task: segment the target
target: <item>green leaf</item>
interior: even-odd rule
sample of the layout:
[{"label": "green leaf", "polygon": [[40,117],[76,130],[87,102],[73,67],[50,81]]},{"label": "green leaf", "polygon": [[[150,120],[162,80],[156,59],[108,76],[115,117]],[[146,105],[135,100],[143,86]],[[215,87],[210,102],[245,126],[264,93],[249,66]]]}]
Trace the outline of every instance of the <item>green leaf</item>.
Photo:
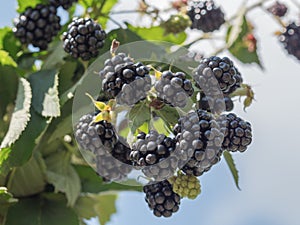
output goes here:
[{"label": "green leaf", "polygon": [[[103,7],[102,6],[101,14],[105,14],[109,15],[109,14],[111,10],[118,1],[119,0],[108,0],[110,1],[105,1],[105,3]],[[98,19],[98,21],[101,25],[103,28],[104,29],[106,29],[106,25],[107,25],[108,18],[103,16],[100,16]]]},{"label": "green leaf", "polygon": [[50,47],[49,51],[50,53],[44,61],[43,65],[42,66],[42,70],[50,70],[55,69],[59,67],[64,63],[64,59],[67,55],[67,54],[64,50],[62,41],[57,41],[59,42],[54,42]]},{"label": "green leaf", "polygon": [[56,70],[41,70],[41,71],[34,73],[30,75],[29,80],[32,86],[34,98],[32,104],[35,110],[43,116],[46,117],[56,117],[60,116],[60,111],[58,87],[58,76]]},{"label": "green leaf", "polygon": [[8,66],[17,67],[17,65],[15,61],[10,57],[12,56],[9,56],[9,53],[3,50],[0,50],[0,64],[4,66]]},{"label": "green leaf", "polygon": [[18,12],[21,13],[25,11],[27,7],[34,7],[38,4],[42,3],[46,4],[48,2],[45,0],[18,0]]},{"label": "green leaf", "polygon": [[149,107],[148,107],[144,101],[142,102],[141,102],[132,107],[132,108],[129,113],[129,125],[132,132],[133,133],[142,125],[146,122],[149,122],[151,119],[151,115]]},{"label": "green leaf", "polygon": [[19,40],[17,39],[13,33],[11,28],[9,27],[5,27],[1,29],[0,30],[0,49],[2,49],[9,53],[9,54],[16,62],[18,59],[17,53],[21,50],[21,44]]},{"label": "green leaf", "polygon": [[94,0],[79,0],[78,3],[84,7],[86,9],[92,6]]},{"label": "green leaf", "polygon": [[154,110],[153,112],[164,121],[164,122],[170,131],[171,129],[172,131],[172,127],[178,122],[179,116],[179,115],[176,109],[173,107],[166,105],[161,109],[159,110]]},{"label": "green leaf", "polygon": [[245,39],[248,34],[252,33],[252,29],[247,20],[244,14],[240,14],[235,25],[228,28],[226,40],[227,41],[228,49],[232,55],[233,55],[239,60],[243,63],[254,63],[258,64],[261,68],[263,68],[257,52],[256,45],[255,43],[255,49],[252,50],[254,51],[249,51],[249,44]]},{"label": "green leaf", "polygon": [[14,169],[12,173],[9,178],[8,187],[10,191],[14,196],[19,197],[24,197],[40,193],[44,190],[46,183],[46,166],[44,161],[40,154],[37,152],[29,161],[22,166]]},{"label": "green leaf", "polygon": [[57,195],[51,195],[35,196],[28,198],[21,199],[18,203],[10,207],[8,211],[5,225],[54,225],[79,225],[78,217],[74,210],[66,206],[66,202],[63,196]]},{"label": "green leaf", "polygon": [[14,196],[10,193],[8,191],[6,187],[0,187],[0,224],[3,224],[8,209],[11,205],[16,203],[18,200],[12,197]]},{"label": "green leaf", "polygon": [[68,200],[68,205],[73,206],[76,200],[80,193],[81,188],[80,179],[78,175],[73,167],[70,163],[71,159],[71,153],[64,151],[53,154],[46,158],[47,172],[47,178],[48,182],[54,185],[56,193],[59,191],[65,193]]},{"label": "green leaf", "polygon": [[234,181],[238,190],[241,190],[239,186],[239,178],[238,171],[236,167],[233,159],[231,154],[227,151],[223,151],[225,152],[223,154],[227,164],[231,172],[234,179]]},{"label": "green leaf", "polygon": [[2,148],[4,149],[0,149],[0,186],[4,186],[6,183],[6,177],[9,172],[10,168],[9,157],[11,150],[10,148]]},{"label": "green leaf", "polygon": [[112,214],[116,213],[116,209],[115,204],[117,197],[117,195],[113,194],[97,194],[99,195],[91,194],[87,194],[80,197],[75,206],[75,209],[80,217],[84,218],[89,219],[92,217],[98,216],[99,221],[101,225],[105,225],[108,221],[109,223]]},{"label": "green leaf", "polygon": [[136,27],[133,26],[127,23],[128,29],[134,32],[138,35],[143,39],[146,40],[159,41],[163,41],[170,42],[176,44],[181,44],[186,40],[187,36],[185,32],[181,32],[181,33],[175,35],[170,33],[170,34],[165,35],[165,30],[160,26],[156,26],[148,28]]},{"label": "green leaf", "polygon": [[32,91],[29,82],[23,78],[21,78],[19,82],[19,85],[17,97],[15,109],[11,119],[9,129],[4,139],[1,144],[1,148],[8,147],[12,145],[20,136],[25,129],[30,119],[30,111],[32,96]]},{"label": "green leaf", "polygon": [[101,177],[99,177],[96,173],[91,167],[87,166],[76,165],[75,168],[81,180],[82,186],[82,192],[91,193],[97,193],[107,191],[137,191],[141,192],[142,190],[142,185],[139,183],[133,180],[129,180],[128,182],[122,184],[113,182],[111,183],[107,183],[103,182]]}]

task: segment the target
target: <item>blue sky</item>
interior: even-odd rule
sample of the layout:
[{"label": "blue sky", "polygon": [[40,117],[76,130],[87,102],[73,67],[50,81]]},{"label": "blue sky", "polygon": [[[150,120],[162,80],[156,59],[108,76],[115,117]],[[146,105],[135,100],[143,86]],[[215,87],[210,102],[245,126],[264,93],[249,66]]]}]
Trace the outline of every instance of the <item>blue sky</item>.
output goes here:
[{"label": "blue sky", "polygon": [[[253,85],[256,96],[256,102],[244,113],[241,105],[237,104],[235,112],[245,119],[251,121],[254,132],[254,141],[246,153],[233,155],[239,170],[241,191],[236,189],[229,171],[223,160],[208,173],[200,178],[202,186],[202,194],[194,201],[184,200],[181,205],[181,210],[170,219],[156,219],[148,209],[142,194],[130,192],[120,194],[117,204],[118,214],[114,215],[109,225],[151,225],[155,224],[166,225],[198,224],[209,225],[299,225],[300,180],[299,176],[300,168],[299,128],[300,124],[299,103],[300,63],[287,55],[273,33],[281,28],[269,16],[259,10],[255,10],[249,16],[256,27],[255,32],[259,37],[259,51],[266,70],[262,71],[256,66],[252,65],[246,66],[236,62],[246,82]],[[3,1],[0,10],[1,19],[0,26],[10,25],[12,19],[15,15],[15,1]],[[223,10],[229,14],[237,10],[242,0],[231,0],[223,4]],[[128,0],[123,0],[119,7],[123,9],[132,8],[134,4],[128,4]],[[296,8],[292,8],[290,19],[298,19]],[[122,16],[118,18],[125,18],[134,23],[138,18]],[[155,0],[156,3],[166,4],[165,2]],[[207,50],[200,46],[200,50]],[[226,52],[220,55],[229,55]],[[218,3],[224,2],[219,0]]]}]

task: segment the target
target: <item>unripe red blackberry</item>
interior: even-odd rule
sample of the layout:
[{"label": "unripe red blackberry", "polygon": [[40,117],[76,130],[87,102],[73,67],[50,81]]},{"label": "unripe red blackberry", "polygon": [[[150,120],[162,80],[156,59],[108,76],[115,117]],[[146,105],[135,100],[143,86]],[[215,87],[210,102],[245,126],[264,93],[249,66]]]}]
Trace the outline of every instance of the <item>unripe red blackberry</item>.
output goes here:
[{"label": "unripe red blackberry", "polygon": [[151,88],[151,78],[149,74],[149,68],[145,66],[141,63],[134,64],[130,62],[123,64],[121,64],[115,67],[111,66],[111,70],[115,70],[117,72],[108,72],[105,77],[102,83],[103,91],[111,98],[116,98],[117,104],[131,105],[135,104],[141,100],[146,99],[147,93]]},{"label": "unripe red blackberry", "polygon": [[[181,170],[188,175],[200,176],[205,172],[209,170],[214,165],[219,162],[222,154],[222,149],[223,135],[220,128],[219,124],[211,113],[203,110],[197,110],[197,112],[193,112],[189,113],[185,116],[180,118],[178,122],[174,127],[173,131],[176,136],[177,143],[176,146],[176,151],[180,150],[182,154],[180,158],[182,160],[189,160],[182,166]],[[180,162],[179,166],[183,165]]]},{"label": "unripe red blackberry", "polygon": [[202,30],[204,32],[211,32],[219,29],[224,22],[225,22],[224,15],[223,11],[219,7],[215,6],[215,4],[213,0],[193,0],[188,6],[188,11],[187,13],[191,19],[192,20],[192,24],[191,28],[194,29]]},{"label": "unripe red blackberry", "polygon": [[57,8],[61,6],[62,7],[66,10],[70,8],[71,7],[73,3],[77,2],[79,0],[49,0],[50,4]]},{"label": "unripe red blackberry", "polygon": [[193,95],[194,91],[191,81],[186,78],[186,74],[182,72],[179,72],[173,73],[170,71],[164,71],[163,73],[162,71],[161,79],[156,82],[154,87],[157,92],[157,94],[158,98],[164,101],[164,103],[168,104],[175,107],[185,107],[188,101],[189,97]]},{"label": "unripe red blackberry", "polygon": [[99,49],[104,46],[104,41],[106,37],[106,33],[105,32],[98,23],[93,20],[89,18],[74,18],[68,26],[67,32],[64,32],[63,37],[64,44],[63,46],[65,51],[75,58],[82,58],[82,60],[87,61],[92,58],[97,57],[99,53]]},{"label": "unripe red blackberry", "polygon": [[238,116],[232,113],[229,114],[222,118],[223,120],[224,125],[223,127],[224,131],[224,135],[225,137],[222,146],[224,150],[229,150],[227,151],[235,152],[237,151],[242,152],[246,151],[247,147],[251,144],[252,140],[252,131],[251,124],[238,117]]},{"label": "unripe red blackberry", "polygon": [[14,26],[13,31],[16,37],[20,40],[22,44],[27,44],[25,45],[31,44],[35,47],[39,48],[41,50],[46,50],[49,44],[52,40],[58,33],[61,27],[60,24],[60,17],[56,15],[57,12],[55,7],[46,5],[39,4],[33,8],[29,6],[19,17],[14,20]]},{"label": "unripe red blackberry", "polygon": [[179,210],[180,200],[180,196],[173,191],[172,189],[172,185],[166,180],[155,183],[151,183],[145,186],[144,186],[143,190],[146,195],[145,199],[150,209],[153,210],[153,214],[158,217],[171,217],[173,213],[177,212]]},{"label": "unripe red blackberry", "polygon": [[137,141],[133,144],[132,148],[132,152],[130,153],[130,157],[136,167],[142,169],[142,171],[147,177],[155,179],[157,181],[163,180],[173,176],[178,166],[178,160],[174,154],[176,144],[175,140],[166,136],[162,134],[158,134],[156,130],[151,130],[147,135],[141,132],[137,137]]},{"label": "unripe red blackberry", "polygon": [[219,58],[221,57],[213,56],[209,58],[205,58],[201,60],[199,66],[194,70],[193,76],[196,82],[196,86],[200,88],[205,95],[210,96],[218,96],[220,92],[225,95],[228,95],[234,92],[238,88],[240,87],[243,81],[242,77],[238,70],[234,65],[232,61],[227,57]]},{"label": "unripe red blackberry", "polygon": [[300,26],[294,22],[287,26],[282,34],[280,35],[279,39],[289,54],[295,56],[299,61],[300,59]]}]

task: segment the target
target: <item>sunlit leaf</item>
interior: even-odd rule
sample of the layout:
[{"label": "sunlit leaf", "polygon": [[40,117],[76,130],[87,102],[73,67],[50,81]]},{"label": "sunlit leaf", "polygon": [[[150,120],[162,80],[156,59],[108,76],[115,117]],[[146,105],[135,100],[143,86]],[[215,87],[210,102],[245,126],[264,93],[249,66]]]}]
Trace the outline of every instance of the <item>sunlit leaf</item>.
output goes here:
[{"label": "sunlit leaf", "polygon": [[236,185],[236,186],[240,191],[239,182],[239,178],[238,171],[235,164],[233,159],[231,155],[228,151],[224,151],[224,153],[223,154],[227,164],[231,172],[234,179],[234,181]]}]

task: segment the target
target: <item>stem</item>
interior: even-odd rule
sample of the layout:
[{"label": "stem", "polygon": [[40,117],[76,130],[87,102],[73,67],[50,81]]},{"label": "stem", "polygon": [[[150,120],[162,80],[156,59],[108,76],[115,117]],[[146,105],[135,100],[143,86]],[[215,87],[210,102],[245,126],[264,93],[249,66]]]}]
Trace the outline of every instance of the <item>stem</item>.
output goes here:
[{"label": "stem", "polygon": [[101,14],[103,8],[107,1],[108,0],[103,0],[103,2],[99,9],[98,10],[98,14]]}]

